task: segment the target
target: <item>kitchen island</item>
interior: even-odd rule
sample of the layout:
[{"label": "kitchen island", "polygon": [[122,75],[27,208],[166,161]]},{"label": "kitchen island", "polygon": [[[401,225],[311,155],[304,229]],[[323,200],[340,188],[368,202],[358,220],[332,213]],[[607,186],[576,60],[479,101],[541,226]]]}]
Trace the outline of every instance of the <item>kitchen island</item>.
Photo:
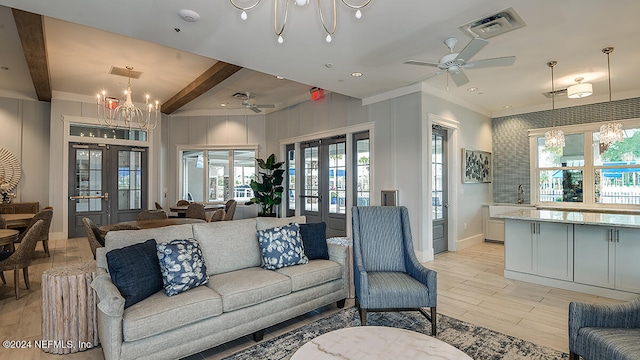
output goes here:
[{"label": "kitchen island", "polygon": [[504,276],[507,278],[624,300],[630,300],[640,295],[640,215],[628,214],[551,210],[531,209],[523,209],[496,215],[505,220],[505,267]]}]

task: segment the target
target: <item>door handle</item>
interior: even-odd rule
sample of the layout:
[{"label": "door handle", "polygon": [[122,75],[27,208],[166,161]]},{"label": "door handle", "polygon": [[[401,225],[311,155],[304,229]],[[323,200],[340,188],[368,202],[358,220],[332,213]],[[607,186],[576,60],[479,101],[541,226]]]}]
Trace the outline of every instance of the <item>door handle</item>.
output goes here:
[{"label": "door handle", "polygon": [[447,208],[449,208],[450,204],[447,202],[448,203],[444,203],[444,207]]},{"label": "door handle", "polygon": [[110,200],[109,199],[109,197],[108,193],[106,193],[103,195],[83,196],[71,196],[70,195],[69,200],[74,200],[93,199],[103,199],[106,201]]}]

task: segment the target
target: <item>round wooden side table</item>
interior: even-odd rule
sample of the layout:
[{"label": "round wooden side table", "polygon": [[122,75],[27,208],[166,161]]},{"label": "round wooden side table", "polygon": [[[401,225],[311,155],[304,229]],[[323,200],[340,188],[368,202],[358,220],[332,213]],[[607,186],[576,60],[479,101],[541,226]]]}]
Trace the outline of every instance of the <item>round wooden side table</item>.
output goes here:
[{"label": "round wooden side table", "polygon": [[74,353],[92,348],[99,344],[97,328],[97,295],[90,285],[96,275],[96,261],[76,263],[65,266],[52,268],[43,272],[42,277],[42,339],[57,341],[64,346],[43,347],[44,352],[58,354]]}]

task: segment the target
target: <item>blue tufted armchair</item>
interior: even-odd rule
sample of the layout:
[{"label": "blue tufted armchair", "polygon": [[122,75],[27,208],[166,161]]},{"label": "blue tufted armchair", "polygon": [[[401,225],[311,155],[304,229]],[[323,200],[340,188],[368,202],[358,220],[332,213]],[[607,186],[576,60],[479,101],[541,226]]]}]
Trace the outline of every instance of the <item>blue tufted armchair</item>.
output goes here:
[{"label": "blue tufted armchair", "polygon": [[571,302],[569,306],[569,338],[570,360],[578,360],[580,355],[585,360],[605,359],[609,360],[640,359],[640,297],[632,301],[623,304],[605,305]]},{"label": "blue tufted armchair", "polygon": [[[366,311],[393,311],[418,310],[432,323],[431,334],[436,336],[436,313],[437,273],[420,265],[414,253],[407,207],[370,206],[372,207],[352,207],[354,270],[356,296],[362,325],[366,325]],[[430,313],[426,312],[424,308],[430,308]]]}]

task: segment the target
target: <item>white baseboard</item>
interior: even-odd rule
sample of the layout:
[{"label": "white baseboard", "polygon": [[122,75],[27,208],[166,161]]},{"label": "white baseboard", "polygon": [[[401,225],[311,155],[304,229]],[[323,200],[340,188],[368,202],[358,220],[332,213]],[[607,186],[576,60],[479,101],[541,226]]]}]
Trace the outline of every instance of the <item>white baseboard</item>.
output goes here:
[{"label": "white baseboard", "polygon": [[484,242],[484,236],[482,233],[463,239],[457,240],[455,244],[455,249],[450,249],[450,251],[459,251],[474,245],[480,244]]}]

